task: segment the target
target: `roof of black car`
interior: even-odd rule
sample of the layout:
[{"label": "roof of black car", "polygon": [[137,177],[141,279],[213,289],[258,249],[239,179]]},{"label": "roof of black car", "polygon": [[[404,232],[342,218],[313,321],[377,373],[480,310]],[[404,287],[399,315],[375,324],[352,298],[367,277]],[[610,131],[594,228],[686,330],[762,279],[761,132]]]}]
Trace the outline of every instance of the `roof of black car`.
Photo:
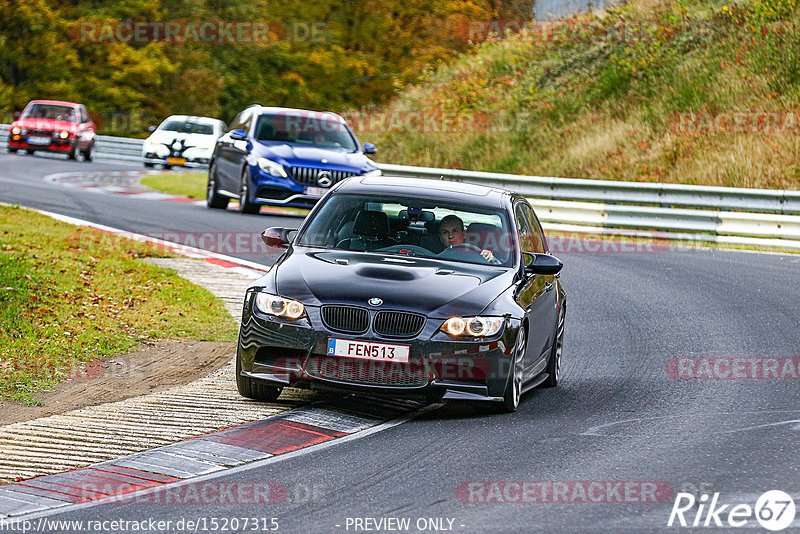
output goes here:
[{"label": "roof of black car", "polygon": [[512,193],[503,189],[468,183],[422,178],[385,176],[353,177],[343,183],[337,188],[337,192],[376,194],[386,194],[426,198],[497,207],[502,206],[504,197]]}]

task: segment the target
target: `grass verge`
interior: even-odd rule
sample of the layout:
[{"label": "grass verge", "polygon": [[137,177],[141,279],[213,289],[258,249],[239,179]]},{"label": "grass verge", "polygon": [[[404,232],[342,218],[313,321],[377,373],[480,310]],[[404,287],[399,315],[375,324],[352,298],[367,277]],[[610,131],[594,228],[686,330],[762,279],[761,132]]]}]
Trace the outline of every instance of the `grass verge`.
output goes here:
[{"label": "grass verge", "polygon": [[231,341],[235,339],[236,325],[219,300],[204,289],[190,283],[170,271],[138,260],[143,257],[170,255],[153,245],[120,238],[94,230],[65,224],[28,210],[0,206],[0,398],[36,405],[36,395],[75,373],[81,365],[105,356],[123,352],[143,341],[155,339],[180,339]]},{"label": "grass verge", "polygon": [[195,199],[205,199],[206,191],[207,173],[203,172],[192,173],[178,172],[169,172],[144,176],[141,180],[141,185],[170,194]]},{"label": "grass verge", "polygon": [[716,0],[634,0],[606,10],[558,21],[555,27],[542,26],[486,40],[455,62],[439,68],[417,86],[407,88],[383,114],[390,119],[412,112],[422,115],[431,125],[421,121],[404,130],[402,121],[377,127],[382,162],[548,176],[744,187],[800,189],[800,0],[754,0],[729,3]]}]

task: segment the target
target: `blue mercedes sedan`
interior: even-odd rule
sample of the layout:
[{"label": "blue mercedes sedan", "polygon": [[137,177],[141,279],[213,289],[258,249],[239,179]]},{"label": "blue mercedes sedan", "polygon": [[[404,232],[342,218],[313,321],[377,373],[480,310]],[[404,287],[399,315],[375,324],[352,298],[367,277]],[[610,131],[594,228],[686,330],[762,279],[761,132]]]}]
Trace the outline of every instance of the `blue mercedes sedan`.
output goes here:
[{"label": "blue mercedes sedan", "polygon": [[207,193],[207,207],[224,210],[231,199],[238,200],[240,213],[258,213],[261,205],[276,205],[296,207],[311,207],[336,183],[349,177],[380,175],[381,171],[366,155],[376,153],[376,147],[369,143],[361,144],[342,117],[335,113],[253,105],[238,114],[231,123],[229,130],[218,139],[209,166]]}]

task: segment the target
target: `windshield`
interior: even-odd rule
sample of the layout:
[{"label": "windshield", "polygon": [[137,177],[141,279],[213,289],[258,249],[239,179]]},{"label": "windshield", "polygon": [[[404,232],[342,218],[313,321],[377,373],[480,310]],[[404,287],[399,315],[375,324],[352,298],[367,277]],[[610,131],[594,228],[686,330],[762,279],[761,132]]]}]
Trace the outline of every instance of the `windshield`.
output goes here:
[{"label": "windshield", "polygon": [[257,141],[280,142],[321,147],[348,152],[354,152],[358,150],[358,146],[353,135],[346,124],[342,122],[334,115],[324,113],[308,112],[294,114],[290,113],[270,114],[263,114],[259,116],[256,130],[256,137]]},{"label": "windshield", "polygon": [[516,247],[514,233],[509,231],[508,218],[502,210],[483,209],[433,200],[387,196],[344,194],[334,194],[326,201],[299,238],[300,245],[346,250],[442,259],[451,261],[509,267],[513,265]]},{"label": "windshield", "polygon": [[47,119],[62,120],[72,122],[77,122],[77,115],[74,108],[66,106],[46,104],[32,104],[25,109],[20,118],[28,118]]},{"label": "windshield", "polygon": [[177,120],[172,120],[165,122],[159,130],[179,132],[189,134],[194,134],[213,135],[214,131],[211,124]]}]

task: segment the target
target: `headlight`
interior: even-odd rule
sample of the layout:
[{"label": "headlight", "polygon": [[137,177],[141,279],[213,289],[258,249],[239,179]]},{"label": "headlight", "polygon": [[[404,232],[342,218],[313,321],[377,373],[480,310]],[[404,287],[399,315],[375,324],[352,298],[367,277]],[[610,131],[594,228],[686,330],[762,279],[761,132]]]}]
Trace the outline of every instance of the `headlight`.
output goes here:
[{"label": "headlight", "polygon": [[18,127],[15,127],[11,128],[11,133],[14,135],[18,135],[21,133],[21,129]]},{"label": "headlight", "polygon": [[298,319],[306,314],[303,304],[296,300],[288,299],[272,294],[259,292],[256,296],[255,304],[259,311],[266,314],[282,317],[292,320]]},{"label": "headlight", "polygon": [[382,175],[382,171],[380,169],[377,169],[373,170],[363,174],[362,176],[380,176]]},{"label": "headlight", "polygon": [[60,138],[62,139],[66,139],[69,137],[70,133],[70,132],[66,130],[62,130],[59,135]]},{"label": "headlight", "polygon": [[487,337],[496,334],[502,328],[504,321],[504,317],[454,317],[449,319],[442,325],[440,329],[451,336]]},{"label": "headlight", "polygon": [[259,168],[263,171],[270,175],[278,177],[287,177],[287,173],[285,171],[283,166],[276,162],[265,158],[259,158],[257,162]]}]

